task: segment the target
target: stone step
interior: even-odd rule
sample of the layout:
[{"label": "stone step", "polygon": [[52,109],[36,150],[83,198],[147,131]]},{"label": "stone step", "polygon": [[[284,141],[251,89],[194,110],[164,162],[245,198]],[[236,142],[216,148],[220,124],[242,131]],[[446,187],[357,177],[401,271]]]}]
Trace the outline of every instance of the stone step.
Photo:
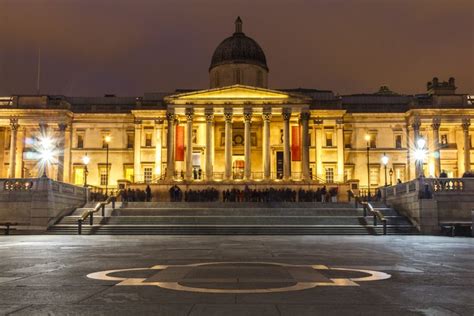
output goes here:
[{"label": "stone step", "polygon": [[284,208],[288,207],[297,208],[316,208],[320,207],[329,208],[354,208],[354,203],[343,202],[339,203],[306,202],[225,202],[216,201],[212,202],[129,202],[122,205],[123,209],[132,208],[182,208],[180,209],[189,208],[226,208],[230,209],[235,207],[240,208]]}]

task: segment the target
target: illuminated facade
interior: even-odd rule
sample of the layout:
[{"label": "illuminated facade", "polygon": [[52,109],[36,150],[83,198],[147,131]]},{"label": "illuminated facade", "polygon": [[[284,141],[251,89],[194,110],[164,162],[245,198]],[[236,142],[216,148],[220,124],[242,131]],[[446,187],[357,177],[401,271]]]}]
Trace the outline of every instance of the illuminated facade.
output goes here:
[{"label": "illuminated facade", "polygon": [[[51,135],[55,142],[52,162],[47,169],[47,175],[60,181],[84,184],[86,167],[83,157],[88,155],[88,184],[104,187],[108,179],[109,187],[115,187],[120,180],[142,183],[184,181],[269,183],[276,181],[301,181],[306,184],[322,182],[337,183],[358,180],[363,189],[370,182],[371,189],[384,184],[386,169],[388,184],[411,179],[421,172],[428,176],[439,176],[444,169],[449,177],[458,177],[473,167],[473,131],[469,122],[474,116],[473,96],[455,93],[455,81],[441,82],[436,78],[428,83],[426,94],[406,95],[394,93],[384,86],[374,93],[337,96],[332,92],[312,89],[292,89],[272,90],[267,88],[269,71],[263,51],[257,43],[242,33],[242,22],[238,18],[235,33],[220,44],[214,53],[209,71],[211,89],[168,93],[148,93],[141,97],[115,97],[17,96],[0,97],[0,177],[35,177],[43,174],[38,165],[37,144],[39,135]],[[416,171],[415,157],[416,141],[419,137],[425,140],[426,156]],[[388,157],[387,169],[381,161],[384,154]]]}]

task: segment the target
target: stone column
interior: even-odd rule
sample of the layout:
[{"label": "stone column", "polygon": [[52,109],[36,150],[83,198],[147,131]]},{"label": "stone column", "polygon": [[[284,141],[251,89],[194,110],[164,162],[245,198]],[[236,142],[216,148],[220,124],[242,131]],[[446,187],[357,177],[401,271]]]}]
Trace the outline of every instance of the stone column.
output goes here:
[{"label": "stone column", "polygon": [[464,118],[462,123],[464,144],[464,171],[467,172],[471,170],[470,153],[471,146],[470,141],[469,135],[470,119],[468,118]]},{"label": "stone column", "polygon": [[289,109],[284,109],[283,111],[284,127],[283,131],[284,145],[284,152],[283,156],[284,160],[283,176],[284,180],[289,180],[291,175],[290,174],[290,166],[291,162],[290,151],[290,124],[291,110]]},{"label": "stone column", "polygon": [[64,123],[60,123],[59,125],[58,123],[59,133],[59,140],[58,144],[59,148],[58,155],[58,168],[57,181],[64,182],[64,172],[65,150],[66,152],[65,143],[65,133],[67,126],[68,125]]},{"label": "stone column", "polygon": [[[25,128],[23,127],[19,127],[17,136],[16,153],[15,175],[16,178],[22,178],[23,176],[23,156],[24,146],[25,132]],[[52,173],[48,173],[49,176]]]},{"label": "stone column", "polygon": [[337,126],[337,165],[338,181],[342,183],[343,181],[344,183],[344,143],[343,124],[343,120],[339,118],[336,122]]},{"label": "stone column", "polygon": [[302,112],[300,116],[301,120],[302,128],[302,179],[306,181],[310,179],[309,170],[309,124],[308,122],[310,117],[310,113],[308,112]]},{"label": "stone column", "polygon": [[163,140],[162,142],[163,124],[163,118],[159,118],[155,120],[155,135],[156,139],[155,144],[155,177],[162,179],[161,178],[163,173],[162,168],[162,146]]},{"label": "stone column", "polygon": [[169,112],[165,115],[167,115],[168,130],[167,141],[167,164],[166,179],[169,180],[173,180],[174,176],[175,169],[174,154],[174,145],[175,117],[174,113],[170,112]]},{"label": "stone column", "polygon": [[8,177],[11,178],[15,178],[16,158],[17,135],[17,134],[19,126],[17,118],[11,118],[10,120],[11,132],[10,139],[9,160],[9,168]]},{"label": "stone column", "polygon": [[1,127],[3,128],[0,128],[0,178],[2,178],[6,177],[4,170],[5,163],[4,162],[4,153],[6,148],[5,147],[5,128]]},{"label": "stone column", "polygon": [[321,119],[318,119],[314,120],[315,129],[316,145],[316,169],[315,173],[319,180],[323,175],[322,153],[322,144],[323,140],[322,133],[323,120]]},{"label": "stone column", "polygon": [[186,113],[185,111],[187,121],[186,122],[186,158],[185,156],[186,162],[186,180],[190,180],[193,178],[192,151],[192,137],[193,119],[194,113],[193,109],[186,109]]},{"label": "stone column", "polygon": [[434,165],[434,169],[435,177],[439,177],[441,172],[441,166],[440,151],[439,136],[440,120],[438,117],[434,118],[431,126],[433,131],[433,141]]},{"label": "stone column", "polygon": [[244,178],[247,180],[251,179],[251,135],[250,130],[252,115],[252,111],[246,109],[244,112],[244,147],[245,145],[244,152],[244,159],[245,163]]},{"label": "stone column", "polygon": [[224,115],[225,117],[225,171],[224,176],[225,180],[228,180],[232,178],[232,109],[225,109]]},{"label": "stone column", "polygon": [[213,110],[211,109],[207,109],[206,111],[205,109],[206,125],[206,147],[205,151],[206,159],[206,164],[205,168],[206,172],[206,179],[208,180],[212,180],[213,178],[213,140],[212,142],[213,136],[213,125],[214,119]]},{"label": "stone column", "polygon": [[[412,123],[413,132],[414,140],[413,138],[413,143],[416,149],[417,149],[417,142],[419,138],[419,132],[421,124],[420,120],[417,116]],[[416,161],[415,159],[415,178],[421,177],[419,176],[423,174],[423,162],[421,161]]]},{"label": "stone column", "polygon": [[262,154],[264,178],[265,180],[269,180],[271,176],[271,166],[270,143],[270,129],[271,113],[271,109],[265,109],[263,113],[263,135]]},{"label": "stone column", "polygon": [[134,131],[134,181],[135,183],[142,180],[143,179],[143,175],[141,173],[141,137],[142,125],[141,127],[142,121],[140,120],[135,120],[134,122],[135,126]]}]

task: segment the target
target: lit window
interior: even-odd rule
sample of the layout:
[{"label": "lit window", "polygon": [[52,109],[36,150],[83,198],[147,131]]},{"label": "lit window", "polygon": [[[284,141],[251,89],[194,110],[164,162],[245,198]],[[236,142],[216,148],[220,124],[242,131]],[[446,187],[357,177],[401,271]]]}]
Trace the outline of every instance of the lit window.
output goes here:
[{"label": "lit window", "polygon": [[371,167],[370,170],[370,185],[373,186],[378,186],[379,182],[379,168],[377,167]]},{"label": "lit window", "polygon": [[153,174],[153,168],[151,167],[145,167],[144,170],[144,180],[147,184],[152,182]]},{"label": "lit window", "polygon": [[100,166],[100,185],[105,185],[107,184],[107,180],[108,176],[106,166],[102,166],[101,168]]},{"label": "lit window", "polygon": [[400,149],[402,148],[402,136],[400,135],[396,135],[395,140],[395,148]]},{"label": "lit window", "polygon": [[350,148],[348,149],[352,148],[351,139],[351,134],[349,133],[345,133],[344,136],[344,148]]},{"label": "lit window", "polygon": [[398,182],[399,179],[402,182],[406,181],[405,180],[405,168],[403,167],[396,167],[395,170],[395,180]]},{"label": "lit window", "polygon": [[130,149],[134,147],[134,135],[132,133],[128,133],[127,136],[127,148]]},{"label": "lit window", "polygon": [[333,133],[331,132],[327,132],[325,133],[326,141],[326,147],[333,147]]},{"label": "lit window", "polygon": [[83,167],[81,166],[76,166],[78,167],[74,167],[74,184],[79,185],[83,185],[84,183],[85,171]]},{"label": "lit window", "polygon": [[147,147],[151,147],[152,145],[152,134],[150,133],[146,133],[145,136],[145,146]]},{"label": "lit window", "polygon": [[448,136],[447,134],[443,134],[441,135],[440,144],[443,145],[447,145],[448,143]]},{"label": "lit window", "polygon": [[325,172],[326,182],[329,183],[333,183],[334,181],[334,168],[330,167],[326,167],[328,168],[325,168]]},{"label": "lit window", "polygon": [[133,166],[125,166],[124,169],[124,178],[129,181],[133,182],[134,180],[134,170]]},{"label": "lit window", "polygon": [[378,135],[374,134],[371,134],[370,137],[370,148],[376,148],[376,136]]},{"label": "lit window", "polygon": [[78,134],[77,137],[77,148],[82,149],[84,146],[84,136],[82,134]]}]

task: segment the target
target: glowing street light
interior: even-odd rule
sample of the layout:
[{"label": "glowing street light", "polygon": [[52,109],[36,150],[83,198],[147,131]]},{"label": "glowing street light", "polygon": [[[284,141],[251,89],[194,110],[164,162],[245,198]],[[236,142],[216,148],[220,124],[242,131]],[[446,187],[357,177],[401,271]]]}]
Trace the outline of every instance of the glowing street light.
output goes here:
[{"label": "glowing street light", "polygon": [[84,168],[84,187],[87,187],[87,183],[88,169],[88,165],[90,161],[90,159],[87,155],[87,152],[82,158],[82,160],[85,167]]},{"label": "glowing street light", "polygon": [[387,165],[389,161],[389,157],[384,153],[381,159],[383,166],[384,164],[385,180],[385,186],[387,186]]},{"label": "glowing street light", "polygon": [[53,162],[54,156],[54,145],[53,141],[50,137],[46,136],[39,138],[39,146],[38,150],[41,163],[43,167],[43,173],[42,177],[47,177],[47,169],[50,163]]}]

